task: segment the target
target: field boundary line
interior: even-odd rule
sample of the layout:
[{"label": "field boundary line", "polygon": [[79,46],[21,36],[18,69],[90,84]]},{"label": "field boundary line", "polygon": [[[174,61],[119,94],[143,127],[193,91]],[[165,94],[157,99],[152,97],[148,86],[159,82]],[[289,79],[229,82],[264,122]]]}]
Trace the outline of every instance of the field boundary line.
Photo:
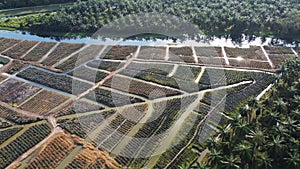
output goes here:
[{"label": "field boundary line", "polygon": [[41,59],[36,62],[41,63],[56,49],[56,48],[62,43],[59,42],[57,43],[44,55]]},{"label": "field boundary line", "polygon": [[37,44],[36,44],[23,54],[19,59],[20,60],[23,58],[34,49],[42,42],[40,41],[39,40]]},{"label": "field boundary line", "polygon": [[78,54],[90,46],[92,45],[88,44],[85,44],[84,46],[72,53],[66,57],[63,58],[54,64],[53,67],[56,67],[61,64],[64,63],[64,62],[77,54]]},{"label": "field boundary line", "polygon": [[198,57],[196,53],[195,46],[191,46],[193,54],[194,60],[195,63],[198,64]]},{"label": "field boundary line", "polygon": [[292,52],[298,57],[299,57],[298,53],[292,48],[291,47]]},{"label": "field boundary line", "polygon": [[[2,54],[9,50],[21,43],[25,41],[26,40],[22,40],[13,45],[9,47],[2,51],[1,50],[1,55],[6,56],[6,55]],[[11,57],[9,57],[9,58],[10,58]],[[7,57],[8,57],[8,56],[7,56]]]},{"label": "field boundary line", "polygon": [[196,83],[198,84],[200,81],[206,69],[206,67],[204,66],[200,68],[202,69],[201,70],[196,79],[195,82]]},{"label": "field boundary line", "polygon": [[33,99],[33,98],[44,90],[42,87],[40,90],[31,96],[29,97],[16,107],[18,107],[18,108],[25,104],[30,100]]},{"label": "field boundary line", "polygon": [[172,70],[167,76],[168,77],[172,77],[176,72],[179,66],[178,64],[174,64],[174,66]]},{"label": "field boundary line", "polygon": [[223,56],[223,57],[225,60],[226,65],[230,65],[229,60],[227,56],[227,54],[225,50],[225,48],[223,45],[221,48]]},{"label": "field boundary line", "polygon": [[169,51],[170,47],[168,45],[166,48],[166,54],[164,58],[164,61],[168,61],[169,60],[169,56],[170,50]]},{"label": "field boundary line", "polygon": [[268,54],[262,45],[260,46],[263,52],[269,63],[272,69],[273,68],[275,67],[271,60],[272,59],[270,59]]}]

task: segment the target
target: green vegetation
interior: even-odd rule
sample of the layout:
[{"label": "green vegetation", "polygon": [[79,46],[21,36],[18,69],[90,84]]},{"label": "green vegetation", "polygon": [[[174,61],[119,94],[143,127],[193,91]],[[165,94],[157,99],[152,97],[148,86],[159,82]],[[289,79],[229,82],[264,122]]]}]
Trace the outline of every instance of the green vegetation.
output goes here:
[{"label": "green vegetation", "polygon": [[243,168],[247,169],[268,168],[278,169],[283,168],[295,169],[300,167],[299,121],[300,116],[299,112],[300,108],[299,104],[300,74],[300,60],[297,58],[288,60],[283,66],[281,70],[276,84],[268,93],[266,99],[259,101],[254,99],[249,101],[248,106],[241,109],[235,113],[228,115],[229,125],[220,126],[218,131],[207,143],[205,147],[209,148],[210,152],[204,160],[204,163],[199,165],[198,168],[233,169]]},{"label": "green vegetation", "polygon": [[[299,3],[298,0],[283,1],[267,0],[258,1],[248,0],[232,0],[228,1],[222,0],[213,1],[207,0],[174,0],[170,1],[148,0],[139,1],[129,0],[89,0],[84,2],[80,1],[69,7],[63,8],[60,11],[46,15],[41,15],[36,19],[29,17],[27,19],[28,24],[22,27],[27,28],[33,32],[42,33],[56,32],[87,33],[92,34],[104,25],[124,16],[132,14],[151,12],[163,13],[177,16],[196,25],[207,35],[228,35],[234,39],[240,40],[242,33],[249,35],[264,36],[272,36],[290,41],[299,41],[300,36],[298,23],[300,19]],[[134,15],[123,23],[121,28],[116,28],[116,25],[112,25],[116,30],[121,29],[125,29],[129,25],[135,29],[140,30],[139,27],[147,30],[145,22]],[[151,26],[156,25],[164,25],[167,29],[169,24],[162,21],[161,15],[155,16],[153,13],[153,18],[157,18]],[[172,27],[169,28],[176,30],[181,28],[174,28],[175,19],[168,17]],[[165,24],[159,24],[160,21]]]},{"label": "green vegetation", "polygon": [[58,4],[72,2],[78,1],[76,0],[0,0],[0,9],[4,9],[17,8],[24,7],[39,6],[43,5]]},{"label": "green vegetation", "polygon": [[0,10],[0,17],[4,17],[19,16],[31,14],[42,13],[50,12],[59,10],[62,7],[66,7],[71,5],[74,3],[66,3],[64,4],[56,4],[40,6],[27,7],[12,9]]}]

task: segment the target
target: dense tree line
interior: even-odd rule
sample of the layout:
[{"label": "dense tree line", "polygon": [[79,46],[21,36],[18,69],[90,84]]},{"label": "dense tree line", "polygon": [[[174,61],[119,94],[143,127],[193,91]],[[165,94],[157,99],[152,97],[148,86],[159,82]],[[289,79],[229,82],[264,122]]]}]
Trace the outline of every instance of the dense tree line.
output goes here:
[{"label": "dense tree line", "polygon": [[[242,33],[250,35],[265,36],[272,35],[279,38],[283,38],[291,41],[300,39],[300,5],[298,0],[262,0],[258,1],[254,0],[181,0],[143,0],[139,1],[133,0],[90,0],[86,1],[79,1],[70,7],[63,8],[59,12],[41,17],[37,20],[33,20],[29,21],[29,25],[33,29],[44,31],[73,32],[93,32],[116,19],[126,15],[150,12],[164,13],[177,16],[198,26],[205,34],[214,35],[230,35],[234,38],[239,38]],[[159,24],[164,25],[158,21],[153,21],[153,25]],[[135,21],[136,25],[145,27],[145,25],[139,25],[141,22]]]},{"label": "dense tree line", "polygon": [[267,98],[260,102],[254,99],[249,102],[247,107],[241,108],[238,112],[228,115],[229,125],[219,127],[219,131],[208,141],[206,146],[209,148],[210,152],[202,164],[198,164],[195,168],[202,169],[206,169],[210,168],[215,169],[261,169],[266,168],[279,169],[283,168],[296,169],[300,168],[300,119],[300,61],[298,58],[287,61],[283,66],[280,72],[277,82],[268,94]]},{"label": "dense tree line", "polygon": [[37,6],[42,5],[57,4],[62,3],[75,2],[78,0],[0,0],[0,9],[18,8],[22,7]]}]

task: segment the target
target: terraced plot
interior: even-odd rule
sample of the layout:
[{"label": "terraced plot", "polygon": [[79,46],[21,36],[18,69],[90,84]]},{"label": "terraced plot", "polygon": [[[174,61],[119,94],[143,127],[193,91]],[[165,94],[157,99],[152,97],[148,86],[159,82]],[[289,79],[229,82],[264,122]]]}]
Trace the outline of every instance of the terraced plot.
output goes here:
[{"label": "terraced plot", "polygon": [[37,68],[30,68],[18,73],[17,76],[33,82],[41,84],[46,86],[52,88],[63,91],[64,92],[76,95],[81,93],[85,91],[91,87],[91,85],[81,81],[73,79],[67,76],[60,74],[55,73],[48,70],[41,69]]},{"label": "terraced plot", "polygon": [[44,65],[49,66],[53,65],[62,59],[68,56],[74,52],[78,51],[78,50],[85,45],[81,44],[77,44],[61,43],[54,51],[50,53],[48,57],[41,63]]}]

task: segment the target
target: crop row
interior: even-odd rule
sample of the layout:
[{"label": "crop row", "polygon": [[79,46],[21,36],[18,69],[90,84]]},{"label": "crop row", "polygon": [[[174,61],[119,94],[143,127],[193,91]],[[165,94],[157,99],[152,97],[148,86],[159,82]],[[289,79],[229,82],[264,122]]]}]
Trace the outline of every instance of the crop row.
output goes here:
[{"label": "crop row", "polygon": [[242,57],[244,59],[264,60],[268,60],[267,59],[264,55],[263,51],[262,51],[261,47],[257,46],[250,46],[250,48],[230,48],[226,47],[225,50],[228,57],[231,58]]},{"label": "crop row", "polygon": [[39,44],[27,54],[22,58],[21,59],[25,61],[33,61],[37,62],[38,61],[45,55],[50,51],[50,49],[54,47],[56,43],[52,42],[42,42]]},{"label": "crop row", "polygon": [[227,112],[231,112],[235,110],[239,106],[249,99],[251,97],[255,97],[257,96],[272,83],[274,82],[275,78],[273,75],[265,74],[259,74],[254,77],[256,83],[252,83],[251,85],[247,86],[243,89],[238,92],[230,92],[227,97],[226,99],[225,110]]},{"label": "crop row", "polygon": [[[181,56],[193,56],[193,52],[191,47],[170,47],[169,50],[169,55]],[[172,56],[168,56],[170,57]]]},{"label": "crop row", "polygon": [[63,135],[65,134],[61,134],[57,136],[47,144],[43,150],[33,159],[27,164],[26,168],[31,169],[41,168],[46,169],[46,168],[51,169],[57,167],[57,166],[62,159],[75,147],[75,145],[73,141],[70,137]]},{"label": "crop row", "polygon": [[92,68],[103,70],[105,70],[111,72],[112,72],[122,67],[125,64],[122,62],[115,61],[99,60],[95,60],[88,62],[87,65],[88,66]]},{"label": "crop row", "polygon": [[225,66],[226,64],[225,59],[220,57],[197,57],[198,59],[198,63],[202,65],[208,65],[221,66]]},{"label": "crop row", "polygon": [[34,122],[39,120],[38,118],[30,117],[23,115],[15,111],[0,105],[0,117],[1,117],[7,120],[17,124],[26,124]]},{"label": "crop row", "polygon": [[69,119],[64,119],[58,120],[58,122],[62,128],[66,129],[66,130],[72,134],[75,134],[82,138],[85,138],[87,134],[97,128],[104,120],[108,118],[115,113],[117,113],[113,110],[109,110],[111,111],[107,111],[84,116],[80,116],[75,118]]},{"label": "crop row", "polygon": [[[3,97],[2,101],[7,103],[10,104],[14,105],[18,105],[25,101],[25,100],[33,95],[38,92],[41,88],[28,84],[24,84],[16,88],[7,93],[10,93],[4,97]],[[0,87],[1,89],[1,84]]]},{"label": "crop row", "polygon": [[191,80],[195,80],[198,76],[201,71],[201,67],[188,66],[184,66],[180,65],[177,69],[175,73],[172,77],[179,79],[191,81]]},{"label": "crop row", "polygon": [[92,82],[96,83],[100,81],[106,77],[107,75],[108,77],[108,73],[92,69],[88,67],[84,66],[81,66],[77,68],[76,69],[69,73],[68,74],[75,77],[86,80]]},{"label": "crop row", "polygon": [[0,131],[0,136],[1,134],[0,141],[0,145],[14,135],[22,129],[23,128],[10,128],[12,129],[8,129]]},{"label": "crop row", "polygon": [[[186,119],[185,123],[180,130],[179,133],[175,139],[175,146],[169,149],[161,155],[158,161],[154,167],[155,168],[162,168],[166,167],[166,165],[170,163],[180,151],[183,148],[187,145],[192,138],[197,129],[198,124],[201,119],[200,117],[194,114],[192,114]],[[170,164],[172,165],[168,168],[174,168],[179,167],[175,164]],[[178,160],[178,158],[175,159]],[[179,158],[181,157],[180,155]]]},{"label": "crop row", "polygon": [[94,142],[103,149],[110,152],[114,147],[118,145],[127,134],[144,116],[146,112],[147,106],[146,104],[142,105],[141,105],[123,109],[123,110],[116,112],[119,114],[94,138],[93,142]]},{"label": "crop row", "polygon": [[89,147],[87,148],[83,148],[73,159],[66,167],[66,169],[85,169],[83,168],[98,169],[119,168],[121,168],[117,162],[108,155],[109,154],[105,152],[101,152],[93,148]]},{"label": "crop row", "polygon": [[20,109],[34,113],[40,115],[44,115],[51,111],[53,109],[58,106],[64,102],[69,98],[65,96],[51,91],[43,90],[28,101],[24,104],[20,106]]},{"label": "crop row", "polygon": [[80,52],[71,57],[56,67],[58,69],[60,69],[64,71],[68,71],[73,69],[77,66],[94,59],[98,56],[103,47],[104,46],[95,45],[91,45]]},{"label": "crop row", "polygon": [[68,93],[76,95],[81,93],[85,91],[91,87],[91,85],[78,80],[76,80],[66,76],[48,72],[48,71],[35,68],[29,68],[17,74],[17,76],[25,79],[31,81],[44,85],[48,87],[60,90],[65,92]]},{"label": "crop row", "polygon": [[236,67],[248,68],[257,69],[271,69],[271,67],[268,61],[259,61],[247,60],[243,60],[229,59],[229,62],[231,66]]},{"label": "crop row", "polygon": [[14,39],[10,39],[2,38],[0,40],[0,52],[2,52],[7,49],[20,42],[22,41],[20,40]]},{"label": "crop row", "polygon": [[77,51],[82,47],[85,45],[81,44],[75,44],[65,43],[61,43],[54,49],[42,63],[44,65],[49,66],[53,65],[62,59]]},{"label": "crop row", "polygon": [[292,57],[294,55],[282,54],[270,54],[269,57],[272,62],[275,66],[276,68],[280,68],[281,66],[284,62],[286,60]]},{"label": "crop row", "polygon": [[166,55],[166,47],[153,47],[143,46],[143,48],[142,46],[138,55],[139,60],[140,59],[151,60],[164,60],[164,59]]},{"label": "crop row", "polygon": [[118,107],[126,105],[131,104],[142,102],[144,101],[140,99],[134,97],[128,96],[114,92],[108,90],[97,88],[96,89],[87,94],[85,97],[86,98],[90,100],[95,101],[99,103],[103,104],[110,107]]},{"label": "crop row", "polygon": [[33,47],[39,42],[35,41],[30,41],[27,40],[23,41],[19,43],[15,46],[8,50],[3,53],[2,54],[10,57],[14,59],[18,59]]},{"label": "crop row", "polygon": [[108,46],[105,50],[104,52],[100,57],[104,59],[121,60],[126,60],[127,57],[134,54],[137,50],[137,46]]},{"label": "crop row", "polygon": [[264,48],[268,54],[287,54],[294,55],[293,50],[292,52],[291,48],[283,47],[278,47],[264,46]]},{"label": "crop row", "polygon": [[56,113],[55,112],[55,117],[65,116],[67,115],[76,114],[80,114],[93,111],[101,110],[105,109],[102,106],[95,104],[82,100],[77,100],[79,101],[74,101],[68,106],[60,110]]},{"label": "crop row", "polygon": [[222,58],[223,57],[222,50],[220,47],[194,47],[196,54],[196,56],[201,57],[210,57],[208,58],[214,57],[218,57]]},{"label": "crop row", "polygon": [[1,148],[0,149],[0,168],[4,168],[6,167],[16,159],[28,150],[44,139],[49,134],[51,130],[49,126],[46,124],[39,124],[41,125],[36,125],[31,127],[27,130],[21,135],[7,145]]},{"label": "crop row", "polygon": [[[133,138],[124,148],[116,159],[119,163],[125,166],[130,166],[134,159],[128,158],[129,157],[144,157],[148,155],[152,152],[157,145],[165,135],[165,131],[166,131],[174,124],[176,120],[179,116],[186,108],[189,105],[194,101],[195,97],[184,97],[186,98],[178,99],[180,98],[170,100],[163,102],[158,102],[153,105],[154,110],[148,122],[144,124],[142,128],[135,134]],[[133,164],[136,165],[138,164]]]},{"label": "crop row", "polygon": [[151,99],[155,99],[167,96],[172,96],[181,94],[180,93],[180,92],[162,87],[153,85],[145,82],[141,82],[136,80],[118,76],[114,76],[106,81],[103,85],[107,87],[108,87],[119,90],[125,92],[133,94],[144,97],[145,98]]},{"label": "crop row", "polygon": [[22,82],[14,79],[9,79],[7,80],[1,84],[0,85],[0,100],[3,100],[5,96],[6,95],[10,95],[8,94],[25,83]]},{"label": "crop row", "polygon": [[253,80],[253,76],[260,73],[253,72],[239,71],[220,69],[207,68],[203,74],[201,78],[199,83],[203,85],[206,85],[212,88],[214,88],[220,86],[224,86],[241,82],[245,81],[249,81]]}]

